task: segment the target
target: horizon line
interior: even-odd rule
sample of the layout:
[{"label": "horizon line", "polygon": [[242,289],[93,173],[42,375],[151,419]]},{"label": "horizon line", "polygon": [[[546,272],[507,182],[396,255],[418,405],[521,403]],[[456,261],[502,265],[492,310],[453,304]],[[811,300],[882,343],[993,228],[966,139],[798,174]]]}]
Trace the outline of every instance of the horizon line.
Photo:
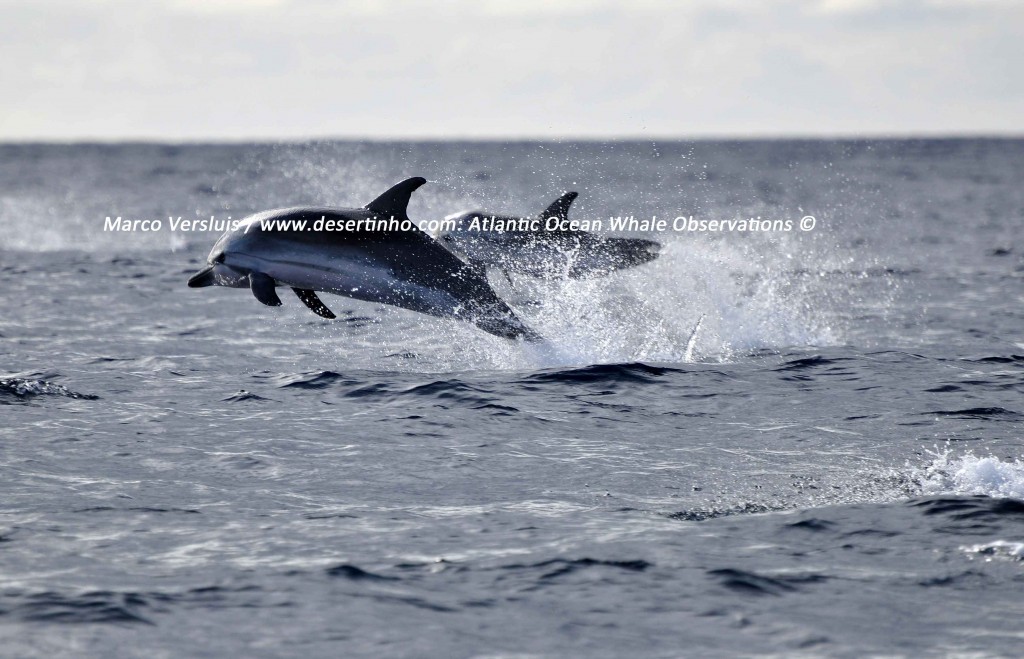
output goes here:
[{"label": "horizon line", "polygon": [[71,137],[67,138],[37,137],[14,138],[0,137],[0,145],[44,145],[63,146],[86,145],[197,145],[298,144],[326,142],[374,143],[571,143],[701,142],[756,141],[893,141],[927,139],[938,140],[1007,140],[1024,139],[1024,131],[1014,132],[922,131],[921,132],[833,133],[808,134],[804,133],[750,134],[663,135],[655,136],[628,134],[601,136],[586,135],[576,136],[524,135],[514,136],[453,136],[449,137],[404,135],[386,136],[373,135],[361,136],[340,135],[332,136],[292,136],[208,137],[204,136],[186,137],[129,136],[121,137]]}]

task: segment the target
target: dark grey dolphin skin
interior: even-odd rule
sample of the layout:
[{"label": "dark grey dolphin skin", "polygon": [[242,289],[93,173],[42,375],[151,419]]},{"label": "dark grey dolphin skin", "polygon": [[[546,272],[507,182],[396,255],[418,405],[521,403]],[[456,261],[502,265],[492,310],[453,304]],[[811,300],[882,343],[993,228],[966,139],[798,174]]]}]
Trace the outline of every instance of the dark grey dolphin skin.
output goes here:
[{"label": "dark grey dolphin skin", "polygon": [[[382,303],[436,316],[467,320],[488,333],[505,338],[537,342],[543,339],[516,316],[480,274],[410,223],[402,230],[329,230],[325,223],[335,221],[335,227],[352,220],[408,221],[407,208],[411,193],[427,181],[419,176],[399,183],[365,206],[359,209],[303,207],[265,211],[249,216],[218,239],[209,255],[207,265],[188,280],[189,287],[222,286],[250,289],[259,302],[272,307],[282,304],[275,288],[290,286],[308,308],[327,319],[336,317],[316,295],[316,290],[367,301]],[[293,223],[305,221],[304,229]],[[313,225],[320,220],[319,230]]]},{"label": "dark grey dolphin skin", "polygon": [[[580,230],[562,229],[550,231],[545,228],[548,218],[558,218],[560,224],[567,220],[569,208],[579,194],[571,191],[563,194],[536,218],[520,218],[473,211],[454,214],[444,219],[456,221],[457,229],[441,236],[441,243],[479,270],[494,269],[540,277],[554,277],[587,278],[607,275],[614,271],[637,266],[656,259],[661,245],[654,241],[638,238],[606,237]],[[538,230],[471,230],[474,218],[501,223],[505,226],[525,224],[532,220],[540,220],[536,223]]]}]

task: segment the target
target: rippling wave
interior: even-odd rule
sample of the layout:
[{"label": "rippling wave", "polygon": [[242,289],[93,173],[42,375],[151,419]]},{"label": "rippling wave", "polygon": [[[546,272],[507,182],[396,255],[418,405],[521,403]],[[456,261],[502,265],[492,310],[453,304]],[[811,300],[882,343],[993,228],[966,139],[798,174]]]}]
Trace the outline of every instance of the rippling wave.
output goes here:
[{"label": "rippling wave", "polygon": [[[1024,150],[1019,140],[782,142],[558,144],[0,145],[0,282],[6,294],[0,321],[0,481],[0,633],[11,656],[339,656],[674,656],[691,650],[714,656],[1015,655],[1018,649],[1024,510],[1021,306]],[[385,183],[416,174],[432,180],[412,199],[411,216],[426,219],[477,206],[530,215],[563,189],[579,190],[576,216],[817,217],[815,231],[784,235],[662,234],[659,260],[606,278],[578,281],[491,278],[493,286],[550,342],[531,347],[490,336],[467,324],[331,296],[339,321],[324,321],[290,298],[279,308],[262,307],[246,290],[186,288],[216,235],[102,233],[103,216],[228,215],[299,204],[361,205]]]}]

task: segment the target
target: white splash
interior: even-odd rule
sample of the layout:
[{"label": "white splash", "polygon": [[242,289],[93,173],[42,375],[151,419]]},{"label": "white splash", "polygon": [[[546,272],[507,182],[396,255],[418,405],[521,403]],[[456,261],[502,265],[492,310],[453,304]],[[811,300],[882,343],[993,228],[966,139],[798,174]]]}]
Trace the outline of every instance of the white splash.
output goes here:
[{"label": "white splash", "polygon": [[987,562],[997,559],[1013,561],[1024,561],[1024,542],[1015,542],[1000,540],[991,542],[966,546],[962,546],[959,548],[971,558],[979,557],[983,559]]},{"label": "white splash", "polygon": [[1005,461],[993,456],[979,457],[971,453],[955,457],[950,450],[935,453],[932,462],[924,468],[914,469],[914,475],[921,484],[921,492],[926,495],[952,494],[957,495],[983,495],[995,497],[1024,499],[1024,463],[1019,460]]}]

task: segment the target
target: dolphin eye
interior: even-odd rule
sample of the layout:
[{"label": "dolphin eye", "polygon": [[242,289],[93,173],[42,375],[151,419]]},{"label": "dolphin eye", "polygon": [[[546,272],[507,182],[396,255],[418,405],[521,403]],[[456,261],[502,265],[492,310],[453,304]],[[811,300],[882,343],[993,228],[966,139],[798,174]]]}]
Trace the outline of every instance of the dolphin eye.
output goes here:
[{"label": "dolphin eye", "polygon": [[212,263],[219,264],[223,264],[225,259],[225,252],[221,252],[214,256],[211,260]]}]

